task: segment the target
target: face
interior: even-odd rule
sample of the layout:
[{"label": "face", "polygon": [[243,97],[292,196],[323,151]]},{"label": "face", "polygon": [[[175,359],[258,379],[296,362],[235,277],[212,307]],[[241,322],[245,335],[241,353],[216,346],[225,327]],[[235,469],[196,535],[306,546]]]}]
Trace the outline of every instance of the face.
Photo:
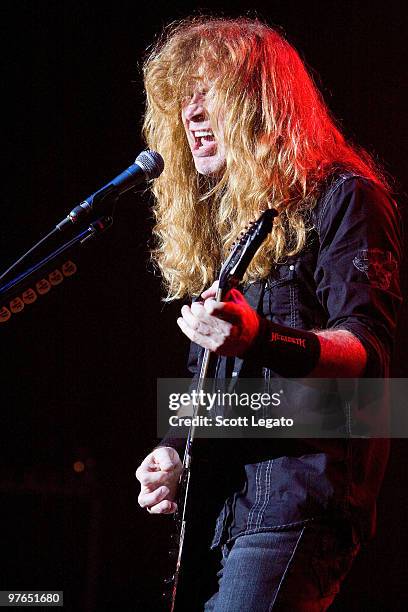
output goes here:
[{"label": "face", "polygon": [[218,141],[213,133],[210,119],[211,105],[207,98],[206,91],[202,88],[197,88],[190,99],[186,99],[182,107],[182,120],[197,172],[201,174],[210,176],[219,174],[225,166],[225,150],[222,135],[222,125],[218,125],[218,131],[220,134]]}]

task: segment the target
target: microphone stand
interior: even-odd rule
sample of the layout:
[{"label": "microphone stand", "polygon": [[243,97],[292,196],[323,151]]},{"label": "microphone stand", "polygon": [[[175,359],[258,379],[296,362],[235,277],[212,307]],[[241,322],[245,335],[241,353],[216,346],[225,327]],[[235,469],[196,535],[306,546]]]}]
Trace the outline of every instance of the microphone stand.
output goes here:
[{"label": "microphone stand", "polygon": [[[19,312],[24,308],[25,304],[33,303],[37,298],[36,292],[32,288],[32,284],[44,277],[47,272],[55,270],[54,266],[60,260],[62,256],[66,256],[76,247],[81,247],[90,240],[103,234],[113,223],[112,213],[101,217],[90,223],[88,227],[82,230],[59,247],[36,263],[35,263],[0,287],[0,325],[10,319],[12,314]],[[22,293],[29,288],[31,289],[30,295],[27,295],[27,300],[21,298]],[[70,276],[76,269],[72,270],[72,265],[71,270],[65,276]],[[42,292],[37,289],[38,294],[47,293],[49,288]],[[62,281],[63,275],[61,274],[60,279],[55,285]]]}]

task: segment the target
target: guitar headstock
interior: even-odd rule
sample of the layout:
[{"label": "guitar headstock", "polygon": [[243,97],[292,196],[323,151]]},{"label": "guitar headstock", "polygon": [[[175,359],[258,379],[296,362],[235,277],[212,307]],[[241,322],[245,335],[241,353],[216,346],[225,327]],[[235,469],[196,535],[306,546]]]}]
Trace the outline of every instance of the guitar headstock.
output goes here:
[{"label": "guitar headstock", "polygon": [[239,239],[234,245],[230,254],[222,266],[219,278],[219,289],[226,291],[231,287],[238,285],[241,281],[247,269],[255,254],[271,231],[273,224],[273,220],[278,213],[275,209],[266,209],[256,221],[251,224],[249,228]]}]

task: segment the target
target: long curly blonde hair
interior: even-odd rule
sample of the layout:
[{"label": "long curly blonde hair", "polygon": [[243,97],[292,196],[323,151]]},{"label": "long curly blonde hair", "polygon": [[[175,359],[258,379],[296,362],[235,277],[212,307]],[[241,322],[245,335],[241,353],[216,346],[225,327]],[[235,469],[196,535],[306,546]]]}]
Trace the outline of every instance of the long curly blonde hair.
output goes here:
[{"label": "long curly blonde hair", "polygon": [[[167,300],[196,295],[213,282],[222,261],[231,245],[245,226],[269,206],[279,211],[272,234],[257,254],[247,272],[246,282],[266,277],[274,264],[304,248],[309,228],[308,213],[316,202],[324,179],[338,168],[353,170],[381,184],[382,180],[369,155],[347,143],[334,122],[318,90],[295,49],[275,30],[258,21],[244,18],[230,20],[200,17],[181,21],[168,27],[145,61],[144,72],[147,103],[144,125],[144,134],[148,146],[161,153],[165,161],[165,171],[154,183],[156,225],[154,231],[156,244],[151,256],[160,268],[167,290]],[[222,175],[216,178],[200,176],[195,169],[181,117],[182,102],[204,78],[215,110],[210,122],[216,135],[219,118],[222,113],[226,163]]]}]

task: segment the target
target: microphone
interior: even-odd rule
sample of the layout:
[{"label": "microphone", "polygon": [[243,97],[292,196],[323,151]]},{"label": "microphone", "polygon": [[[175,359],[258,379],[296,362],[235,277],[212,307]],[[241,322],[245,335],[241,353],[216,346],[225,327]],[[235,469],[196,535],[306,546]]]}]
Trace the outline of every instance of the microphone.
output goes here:
[{"label": "microphone", "polygon": [[75,224],[84,217],[94,211],[98,204],[100,204],[108,195],[117,198],[137,185],[146,181],[156,178],[163,172],[164,166],[164,162],[162,157],[159,153],[149,150],[145,150],[139,154],[134,163],[103,187],[88,197],[73,209],[61,222],[56,225],[56,229],[60,230],[69,223]]}]

